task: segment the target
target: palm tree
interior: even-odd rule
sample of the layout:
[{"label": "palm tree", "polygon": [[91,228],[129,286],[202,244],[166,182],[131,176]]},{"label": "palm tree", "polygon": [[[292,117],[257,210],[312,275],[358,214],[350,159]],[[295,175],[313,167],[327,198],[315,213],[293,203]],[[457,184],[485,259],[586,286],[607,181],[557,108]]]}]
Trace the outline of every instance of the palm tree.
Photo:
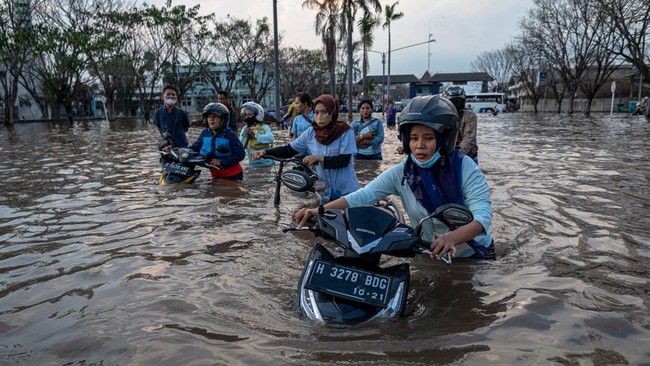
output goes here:
[{"label": "palm tree", "polygon": [[348,119],[352,120],[352,83],[353,51],[352,35],[354,30],[354,20],[358,10],[362,10],[367,13],[372,6],[377,12],[381,12],[381,5],[379,0],[343,0],[343,15],[346,21],[347,49],[348,53],[347,78],[348,86],[347,90],[348,98]]},{"label": "palm tree", "polygon": [[369,88],[366,81],[368,66],[368,53],[374,42],[373,30],[380,24],[382,18],[373,16],[373,14],[369,12],[364,12],[363,17],[359,20],[358,25],[361,36],[361,42],[363,46],[363,59],[362,68],[363,92],[367,97]]},{"label": "palm tree", "polygon": [[402,18],[405,15],[401,12],[396,13],[394,8],[398,5],[399,1],[397,1],[392,5],[386,5],[384,14],[385,18],[385,22],[382,26],[384,29],[388,27],[388,64],[387,87],[387,93],[390,101],[390,89],[391,51],[391,32],[390,28],[391,22]]},{"label": "palm tree", "polygon": [[330,84],[332,96],[335,96],[336,86],[335,66],[336,66],[337,33],[344,34],[344,27],[343,16],[340,9],[338,0],[306,0],[302,4],[303,8],[307,8],[318,11],[316,15],[316,20],[314,26],[317,35],[320,35],[325,49],[325,57],[330,74]]}]

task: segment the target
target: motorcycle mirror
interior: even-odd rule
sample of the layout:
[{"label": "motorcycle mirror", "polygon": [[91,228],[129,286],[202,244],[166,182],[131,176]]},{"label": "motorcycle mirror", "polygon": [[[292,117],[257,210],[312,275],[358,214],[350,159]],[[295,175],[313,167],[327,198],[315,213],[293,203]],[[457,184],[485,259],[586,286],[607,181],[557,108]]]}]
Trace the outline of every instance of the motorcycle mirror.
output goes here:
[{"label": "motorcycle mirror", "polygon": [[445,208],[441,211],[442,220],[445,224],[449,225],[458,226],[462,226],[472,222],[473,220],[473,214],[466,207],[459,205],[454,204],[450,204],[441,207]]},{"label": "motorcycle mirror", "polygon": [[428,216],[427,216],[420,220],[418,224],[415,228],[415,234],[419,236],[421,233],[423,223],[429,220],[436,219],[448,226],[452,226],[457,227],[465,225],[473,221],[473,214],[464,206],[456,204],[447,204],[442,206],[441,206]]}]

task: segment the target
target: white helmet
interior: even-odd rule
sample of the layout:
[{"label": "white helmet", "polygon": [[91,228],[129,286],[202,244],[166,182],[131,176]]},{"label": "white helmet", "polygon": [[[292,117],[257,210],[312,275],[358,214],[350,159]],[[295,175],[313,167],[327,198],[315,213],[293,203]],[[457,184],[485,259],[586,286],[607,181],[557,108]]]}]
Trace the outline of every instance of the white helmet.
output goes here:
[{"label": "white helmet", "polygon": [[264,118],[264,111],[262,107],[262,106],[257,103],[250,101],[252,102],[247,102],[242,105],[241,109],[241,113],[243,114],[247,111],[253,112],[252,113],[254,117],[257,121],[262,122]]}]

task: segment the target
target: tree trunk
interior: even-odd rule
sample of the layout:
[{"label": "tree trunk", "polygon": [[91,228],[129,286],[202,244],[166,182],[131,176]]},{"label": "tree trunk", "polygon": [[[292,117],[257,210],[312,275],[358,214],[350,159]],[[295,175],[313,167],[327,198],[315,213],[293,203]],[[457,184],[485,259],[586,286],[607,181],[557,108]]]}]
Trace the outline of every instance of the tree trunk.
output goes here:
[{"label": "tree trunk", "polygon": [[73,110],[72,105],[72,101],[70,100],[68,100],[64,102],[63,105],[65,109],[67,117],[67,119],[70,125],[72,125],[74,121]]},{"label": "tree trunk", "polygon": [[[10,106],[9,104],[10,100],[5,100],[4,120],[4,124],[7,126],[11,126],[14,124],[13,111],[13,104],[15,104],[15,100]],[[8,99],[12,99],[11,97]]]},{"label": "tree trunk", "polygon": [[570,115],[574,113],[575,91],[571,91],[571,95],[569,97],[569,104],[567,113]]},{"label": "tree trunk", "polygon": [[588,117],[590,116],[591,106],[592,108],[593,97],[587,96],[587,103],[586,108],[584,114],[587,118]]}]

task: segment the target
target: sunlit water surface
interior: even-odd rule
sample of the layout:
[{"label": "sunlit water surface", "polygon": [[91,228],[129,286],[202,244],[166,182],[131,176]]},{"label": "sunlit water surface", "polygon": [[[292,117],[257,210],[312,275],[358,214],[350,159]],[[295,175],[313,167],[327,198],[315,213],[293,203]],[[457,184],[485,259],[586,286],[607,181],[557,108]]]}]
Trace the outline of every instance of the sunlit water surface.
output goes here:
[{"label": "sunlit water surface", "polygon": [[[281,205],[273,207],[272,168],[245,169],[244,182],[212,181],[205,171],[194,185],[160,187],[156,129],[140,122],[80,122],[75,125],[32,123],[0,128],[0,334],[0,364],[82,365],[419,364],[644,364],[650,363],[649,263],[650,255],[650,166],[648,150],[650,124],[642,118],[596,116],[591,118],[506,114],[479,118],[480,164],[491,187],[498,260],[491,262],[454,262],[450,267],[422,256],[412,260],[412,277],[405,317],[395,321],[358,327],[334,327],[313,323],[296,306],[296,286],[306,257],[317,240],[306,232],[283,234],[281,229],[291,224],[290,212],[297,207],[316,204],[316,198],[283,190]],[[383,163],[357,162],[358,179],[364,184],[401,158],[393,153],[398,144],[395,131],[387,131]],[[287,141],[286,131],[275,130],[278,145]],[[189,137],[195,139],[200,129],[192,128]]]}]

